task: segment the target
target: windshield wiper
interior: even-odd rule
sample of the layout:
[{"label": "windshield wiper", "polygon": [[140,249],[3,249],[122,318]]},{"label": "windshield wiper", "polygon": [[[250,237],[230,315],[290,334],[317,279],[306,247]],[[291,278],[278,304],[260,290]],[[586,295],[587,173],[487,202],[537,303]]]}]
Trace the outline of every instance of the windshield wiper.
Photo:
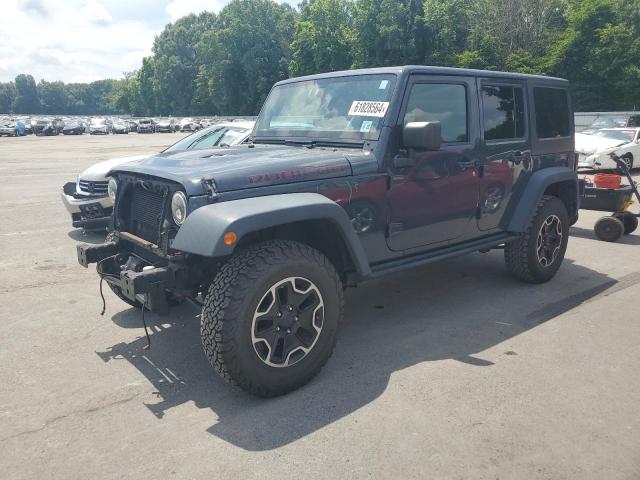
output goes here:
[{"label": "windshield wiper", "polygon": [[307,140],[271,138],[254,138],[252,143],[259,144],[261,143],[266,144],[273,144],[305,147],[309,148],[320,147],[358,148],[360,148],[364,145],[364,141],[325,140]]}]

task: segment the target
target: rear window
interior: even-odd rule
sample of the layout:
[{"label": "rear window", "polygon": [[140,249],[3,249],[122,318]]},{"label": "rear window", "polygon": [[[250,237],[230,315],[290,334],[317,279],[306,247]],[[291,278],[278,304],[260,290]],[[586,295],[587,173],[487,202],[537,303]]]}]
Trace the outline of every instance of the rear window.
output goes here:
[{"label": "rear window", "polygon": [[570,135],[570,117],[568,95],[568,91],[560,88],[554,88],[536,87],[534,90],[534,101],[536,113],[536,127],[537,137],[541,139],[566,137]]}]

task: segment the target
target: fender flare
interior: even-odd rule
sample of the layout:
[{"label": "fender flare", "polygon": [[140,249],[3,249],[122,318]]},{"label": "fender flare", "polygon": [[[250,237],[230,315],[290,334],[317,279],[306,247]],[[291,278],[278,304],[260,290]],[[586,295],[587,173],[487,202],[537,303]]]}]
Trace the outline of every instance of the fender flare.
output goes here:
[{"label": "fender flare", "polygon": [[525,232],[529,224],[530,219],[534,215],[537,204],[547,188],[555,183],[570,181],[575,183],[575,191],[577,196],[578,191],[577,178],[576,172],[568,167],[552,167],[539,170],[530,175],[525,188],[510,219],[506,230],[510,232],[519,233]]},{"label": "fender flare", "polygon": [[226,232],[234,231],[240,240],[247,234],[267,228],[308,220],[328,220],[336,227],[341,236],[358,273],[364,276],[369,275],[371,271],[365,252],[347,214],[343,208],[325,196],[315,193],[292,193],[233,200],[211,204],[198,208],[189,215],[179,230],[171,246],[172,249],[207,257],[224,257],[232,254],[237,243],[231,246],[224,244],[223,237]]}]

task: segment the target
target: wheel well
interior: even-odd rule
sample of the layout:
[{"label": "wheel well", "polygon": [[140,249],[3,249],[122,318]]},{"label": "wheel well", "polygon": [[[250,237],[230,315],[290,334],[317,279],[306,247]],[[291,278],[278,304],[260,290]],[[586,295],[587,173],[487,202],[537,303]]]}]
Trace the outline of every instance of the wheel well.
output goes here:
[{"label": "wheel well", "polygon": [[577,185],[575,181],[571,180],[558,182],[548,186],[544,192],[544,195],[551,195],[560,199],[564,204],[567,210],[570,219],[575,218],[578,212],[577,193]]},{"label": "wheel well", "polygon": [[258,242],[275,239],[295,241],[306,244],[324,254],[332,263],[344,281],[348,273],[355,272],[355,266],[343,237],[338,227],[331,220],[315,219],[271,227],[246,234],[240,240],[237,247],[239,249]]}]

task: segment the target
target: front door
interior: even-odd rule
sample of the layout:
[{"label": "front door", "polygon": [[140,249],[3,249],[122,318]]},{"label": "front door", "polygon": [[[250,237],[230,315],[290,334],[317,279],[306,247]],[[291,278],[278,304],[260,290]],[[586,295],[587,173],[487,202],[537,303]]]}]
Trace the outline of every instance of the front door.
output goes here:
[{"label": "front door", "polygon": [[476,147],[479,127],[477,119],[476,84],[474,78],[454,77],[415,76],[410,82],[396,133],[401,137],[402,126],[410,122],[439,121],[442,129],[442,145],[438,151],[403,151],[400,139],[398,149],[389,156],[404,156],[409,160],[402,162],[390,162],[391,182],[388,197],[390,209],[390,222],[387,242],[391,250],[398,251],[453,242],[472,234],[469,229],[476,229],[475,220],[478,205],[479,185],[478,170],[479,152]]}]

